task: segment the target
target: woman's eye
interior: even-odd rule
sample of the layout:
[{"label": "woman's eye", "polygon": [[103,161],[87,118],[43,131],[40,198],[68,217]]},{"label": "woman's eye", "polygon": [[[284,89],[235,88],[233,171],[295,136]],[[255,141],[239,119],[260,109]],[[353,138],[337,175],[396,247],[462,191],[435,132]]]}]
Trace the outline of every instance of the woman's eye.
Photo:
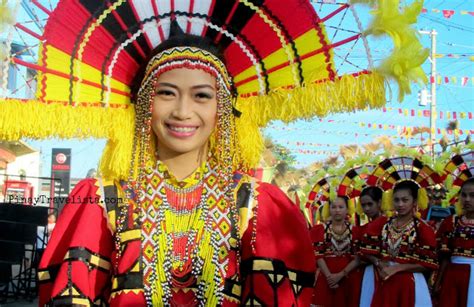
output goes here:
[{"label": "woman's eye", "polygon": [[156,91],[156,95],[163,96],[173,96],[174,94],[174,92],[169,90],[161,89]]},{"label": "woman's eye", "polygon": [[212,99],[213,97],[214,96],[210,93],[202,92],[195,94],[196,98],[201,99]]}]

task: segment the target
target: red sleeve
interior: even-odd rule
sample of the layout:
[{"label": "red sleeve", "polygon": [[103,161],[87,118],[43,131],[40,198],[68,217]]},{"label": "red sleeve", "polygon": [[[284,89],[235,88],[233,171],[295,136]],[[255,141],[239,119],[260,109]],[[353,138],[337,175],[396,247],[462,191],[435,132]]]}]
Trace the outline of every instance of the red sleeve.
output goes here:
[{"label": "red sleeve", "polygon": [[319,259],[323,258],[327,249],[326,247],[325,236],[325,225],[323,224],[316,224],[318,225],[314,225],[310,232],[311,238],[313,244],[314,252],[316,258],[316,262]]},{"label": "red sleeve", "polygon": [[359,253],[361,240],[362,238],[364,226],[357,226],[353,225],[351,229],[352,235],[352,246],[353,254],[357,255]]},{"label": "red sleeve", "polygon": [[414,252],[413,259],[423,266],[429,269],[438,269],[437,252],[436,236],[434,230],[425,222],[419,219],[418,228],[418,236],[417,241],[414,247]]},{"label": "red sleeve", "polygon": [[71,193],[66,204],[59,217],[38,269],[39,286],[39,305],[51,304],[58,305],[88,305],[106,303],[108,301],[111,265],[111,256],[113,249],[113,241],[111,232],[109,228],[105,210],[99,203],[98,188],[94,179],[87,179],[78,183]]},{"label": "red sleeve", "polygon": [[381,245],[380,243],[381,239],[381,235],[383,227],[388,220],[386,216],[382,216],[371,222],[364,227],[364,233],[360,235],[360,246],[359,251],[363,256],[372,255],[378,256],[381,252]]},{"label": "red sleeve", "polygon": [[[242,280],[242,305],[251,304],[273,306],[310,306],[315,273],[315,260],[309,232],[304,218],[298,207],[293,204],[279,188],[265,183],[259,183],[256,189],[257,196],[256,221],[252,218],[247,229],[242,238],[242,260],[241,268]],[[252,242],[252,233],[257,233],[253,244]]]},{"label": "red sleeve", "polygon": [[449,256],[451,253],[450,238],[452,235],[453,230],[454,232],[454,223],[455,217],[456,216],[452,215],[443,220],[436,234],[438,251],[442,256]]}]

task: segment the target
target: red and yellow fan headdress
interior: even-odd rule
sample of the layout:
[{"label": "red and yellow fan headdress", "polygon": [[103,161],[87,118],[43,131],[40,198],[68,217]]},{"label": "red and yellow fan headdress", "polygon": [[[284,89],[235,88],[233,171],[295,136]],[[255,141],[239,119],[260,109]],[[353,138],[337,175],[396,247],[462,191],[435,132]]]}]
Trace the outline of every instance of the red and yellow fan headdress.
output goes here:
[{"label": "red and yellow fan headdress", "polygon": [[388,158],[380,162],[367,181],[368,185],[375,185],[380,187],[386,192],[383,198],[382,210],[386,212],[390,211],[392,207],[392,197],[391,193],[395,185],[399,182],[407,180],[415,182],[419,187],[417,203],[420,210],[426,209],[428,202],[426,188],[438,184],[442,181],[440,175],[428,165],[417,158],[405,156],[400,156],[398,157]]},{"label": "red and yellow fan headdress", "polygon": [[[258,164],[263,145],[258,129],[274,119],[286,121],[360,109],[381,107],[386,102],[385,85],[392,79],[398,82],[400,98],[410,91],[409,84],[413,81],[427,81],[420,66],[427,57],[427,51],[422,47],[412,26],[421,10],[423,1],[416,1],[411,5],[400,9],[400,0],[357,1],[373,6],[373,19],[368,28],[363,29],[352,4],[313,4],[319,8],[317,12],[309,1],[289,0],[241,1],[177,1],[133,0],[99,1],[61,0],[53,7],[46,7],[39,1],[30,1],[47,21],[42,33],[32,32],[28,24],[16,23],[13,29],[39,41],[37,61],[28,61],[13,54],[10,59],[12,64],[25,66],[38,72],[36,78],[37,89],[35,98],[26,100],[9,98],[0,100],[0,140],[17,140],[24,137],[39,139],[52,137],[69,138],[107,138],[108,142],[101,164],[102,176],[126,178],[130,164],[134,127],[134,107],[130,99],[130,85],[140,65],[154,48],[168,38],[171,21],[176,20],[184,32],[207,37],[223,48],[227,68],[236,93],[234,105],[241,113],[236,129],[243,165],[251,167]],[[341,67],[349,62],[338,51],[343,45],[350,49],[358,42],[368,51],[366,35],[391,37],[394,45],[391,55],[377,67],[372,67],[370,58],[368,68],[362,68],[357,64],[343,73]],[[343,17],[351,14],[356,17],[351,31],[340,31],[337,27]]]},{"label": "red and yellow fan headdress", "polygon": [[450,205],[456,205],[456,212],[461,215],[462,211],[461,205],[459,202],[459,193],[462,186],[464,182],[470,178],[474,177],[474,150],[467,148],[465,150],[453,155],[447,163],[444,169],[448,191],[447,199]]}]

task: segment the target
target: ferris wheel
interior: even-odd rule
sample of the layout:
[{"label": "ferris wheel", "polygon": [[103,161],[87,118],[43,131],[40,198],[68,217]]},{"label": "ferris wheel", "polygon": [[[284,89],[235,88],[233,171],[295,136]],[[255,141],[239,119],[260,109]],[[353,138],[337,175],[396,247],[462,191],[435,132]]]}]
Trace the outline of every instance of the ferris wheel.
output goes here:
[{"label": "ferris wheel", "polygon": [[[42,36],[49,14],[54,8],[56,1],[35,1],[19,0],[2,3],[0,7],[2,16],[2,30],[0,34],[0,41],[2,48],[0,55],[1,64],[0,97],[6,97],[26,99],[34,97],[36,89],[37,71],[33,65],[38,63],[39,55],[39,51],[42,41]],[[32,65],[21,65],[28,63]]]}]

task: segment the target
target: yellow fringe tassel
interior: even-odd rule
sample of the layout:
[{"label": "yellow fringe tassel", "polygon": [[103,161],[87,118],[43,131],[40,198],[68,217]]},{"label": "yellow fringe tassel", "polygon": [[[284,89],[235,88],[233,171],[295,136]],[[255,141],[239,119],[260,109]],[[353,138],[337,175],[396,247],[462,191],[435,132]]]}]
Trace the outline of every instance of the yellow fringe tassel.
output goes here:
[{"label": "yellow fringe tassel", "polygon": [[417,202],[418,208],[419,210],[423,210],[427,208],[429,203],[429,199],[426,188],[420,188],[418,191]]},{"label": "yellow fringe tassel", "polygon": [[2,114],[2,121],[0,121],[0,139],[8,141],[14,141],[22,138],[39,139],[59,138],[64,139],[76,138],[80,139],[95,138],[104,138],[108,140],[100,165],[102,176],[109,178],[127,178],[130,163],[134,129],[134,107],[130,105],[126,108],[108,108],[89,106],[72,106],[61,103],[46,103],[32,100],[26,101],[11,99],[0,101],[0,114]]}]

